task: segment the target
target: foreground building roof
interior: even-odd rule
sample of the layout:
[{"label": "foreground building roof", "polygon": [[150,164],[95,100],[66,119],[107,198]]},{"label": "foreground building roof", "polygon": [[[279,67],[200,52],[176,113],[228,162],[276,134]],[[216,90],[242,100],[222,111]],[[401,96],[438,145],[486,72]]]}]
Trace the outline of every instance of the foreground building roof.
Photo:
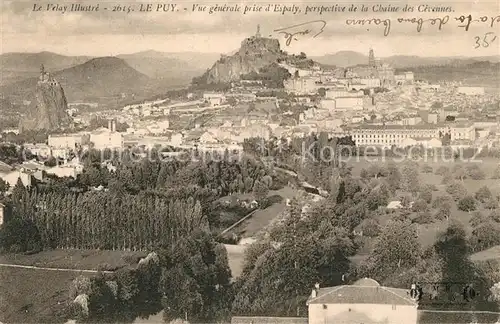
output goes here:
[{"label": "foreground building roof", "polygon": [[351,285],[346,285],[324,288],[320,288],[316,297],[310,297],[307,302],[308,306],[310,304],[383,304],[396,305],[417,306],[418,304],[409,297],[408,290],[404,289],[393,288],[380,286],[375,280],[367,278],[359,280]]}]

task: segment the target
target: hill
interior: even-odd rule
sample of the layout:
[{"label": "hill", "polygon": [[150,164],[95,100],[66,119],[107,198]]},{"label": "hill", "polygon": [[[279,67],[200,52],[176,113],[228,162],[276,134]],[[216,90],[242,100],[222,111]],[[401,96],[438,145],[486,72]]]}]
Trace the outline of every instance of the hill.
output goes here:
[{"label": "hill", "polygon": [[[129,66],[124,60],[114,57],[104,57],[92,59],[82,64],[53,73],[54,78],[57,79],[64,89],[68,102],[80,100],[92,100],[117,97],[123,93],[130,94],[135,92],[142,93],[149,86],[150,78]],[[35,89],[38,79],[37,77],[33,77],[0,88],[1,92],[5,95],[19,99],[25,99]]]},{"label": "hill", "polygon": [[258,34],[242,41],[239,49],[231,55],[221,55],[219,59],[201,76],[193,79],[193,85],[202,87],[205,85],[226,85],[233,81],[237,81],[241,79],[252,80],[262,80],[267,87],[275,88],[279,88],[283,87],[283,81],[291,76],[290,72],[291,68],[307,69],[320,66],[320,64],[307,57],[305,53],[298,55],[292,55],[288,54],[280,48],[280,44],[279,39],[262,37]]},{"label": "hill", "polygon": [[327,54],[322,56],[316,57],[311,58],[315,60],[322,64],[334,65],[335,66],[344,67],[353,66],[361,64],[366,64],[368,60],[367,56],[361,53],[353,51],[340,51],[333,54]]},{"label": "hill", "polygon": [[137,53],[118,55],[117,57],[122,59],[133,68],[142,73],[152,78],[161,78],[177,76],[187,73],[193,74],[194,71],[197,74],[204,71],[209,67],[211,63],[219,57],[219,54],[209,53],[208,54],[187,52],[185,53],[167,53],[155,51],[146,51]]},{"label": "hill", "polygon": [[261,37],[256,35],[243,40],[239,49],[234,55],[221,55],[220,59],[215,62],[210,69],[205,72],[201,77],[197,78],[194,82],[198,84],[226,84],[232,81],[240,80],[241,76],[259,72],[263,68],[275,63],[286,56],[281,50],[279,41],[276,39]]},{"label": "hill", "polygon": [[91,59],[91,57],[85,56],[66,56],[44,51],[46,52],[32,53],[6,53],[0,55],[0,85],[4,85],[13,82],[21,80],[25,78],[33,77],[37,76],[40,70],[40,66],[43,64],[47,70],[54,71],[62,70],[68,68],[81,64]]},{"label": "hill", "polygon": [[500,63],[482,62],[474,62],[474,63],[462,65],[451,64],[447,65],[429,66],[410,68],[414,73],[417,79],[424,79],[430,82],[447,81],[454,81],[461,82],[465,85],[474,86],[482,86],[498,90],[498,84],[500,84]]},{"label": "hill", "polygon": [[[461,66],[483,61],[494,63],[500,62],[500,56],[468,57],[426,57],[402,55],[389,56],[381,59],[382,61],[391,65],[396,68],[401,68],[425,66],[448,65],[452,65]],[[362,64],[367,64],[368,60],[368,56],[359,52],[349,51],[340,51],[333,54],[329,54],[311,58],[323,64],[334,65],[342,67],[352,66]]]}]

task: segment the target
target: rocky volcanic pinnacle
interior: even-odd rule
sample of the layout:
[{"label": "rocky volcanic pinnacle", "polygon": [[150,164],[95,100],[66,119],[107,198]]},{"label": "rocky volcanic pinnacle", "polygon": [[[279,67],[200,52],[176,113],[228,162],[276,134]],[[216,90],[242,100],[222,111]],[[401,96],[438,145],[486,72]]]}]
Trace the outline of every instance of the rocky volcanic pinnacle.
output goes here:
[{"label": "rocky volcanic pinnacle", "polygon": [[257,72],[262,68],[277,61],[283,54],[280,48],[279,40],[262,37],[258,34],[244,40],[241,44],[239,51],[233,55],[229,56],[223,56],[205,73],[206,83],[224,83],[237,80],[243,75],[252,72]]},{"label": "rocky volcanic pinnacle", "polygon": [[52,130],[57,129],[67,125],[70,121],[67,111],[67,101],[62,86],[49,74],[44,71],[42,66],[41,75],[36,87],[33,99],[30,106],[30,111],[28,116],[20,122],[20,131],[39,130],[43,129]]}]

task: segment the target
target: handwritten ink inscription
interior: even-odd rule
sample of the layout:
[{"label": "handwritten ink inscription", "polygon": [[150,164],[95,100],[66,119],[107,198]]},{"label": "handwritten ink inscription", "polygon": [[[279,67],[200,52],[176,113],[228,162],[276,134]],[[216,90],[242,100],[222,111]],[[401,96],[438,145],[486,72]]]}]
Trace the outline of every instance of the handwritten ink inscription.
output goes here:
[{"label": "handwritten ink inscription", "polygon": [[465,31],[468,31],[471,24],[471,23],[475,22],[484,23],[488,24],[490,28],[493,28],[496,24],[500,22],[500,15],[495,17],[491,16],[482,16],[476,19],[473,19],[472,15],[465,16],[461,15],[463,16],[457,17],[454,19],[464,25],[460,25],[457,27],[461,27],[465,29]]},{"label": "handwritten ink inscription", "polygon": [[301,35],[310,35],[314,38],[323,33],[326,23],[324,20],[316,20],[294,25],[288,27],[276,29],[274,31],[284,36],[286,45],[289,46],[291,42],[299,39],[297,37]]},{"label": "handwritten ink inscription", "polygon": [[474,48],[477,49],[483,47],[481,48],[486,48],[488,47],[497,40],[497,37],[495,33],[493,32],[488,32],[481,36],[475,36],[475,44]]},{"label": "handwritten ink inscription", "polygon": [[[471,14],[455,17],[446,16],[425,19],[416,17],[410,18],[401,18],[393,19],[389,18],[383,19],[378,18],[360,19],[346,19],[344,23],[348,26],[353,26],[371,27],[369,26],[381,27],[384,36],[389,36],[396,23],[400,25],[407,24],[415,25],[416,32],[420,33],[424,30],[433,26],[435,31],[440,31],[444,29],[446,25],[449,25],[460,28],[467,32],[472,25],[482,26],[484,28],[489,28],[497,30],[500,23],[500,15],[494,16],[483,15],[475,18]],[[486,48],[496,41],[498,37],[494,32],[486,32],[485,34],[474,36],[474,48]]]}]

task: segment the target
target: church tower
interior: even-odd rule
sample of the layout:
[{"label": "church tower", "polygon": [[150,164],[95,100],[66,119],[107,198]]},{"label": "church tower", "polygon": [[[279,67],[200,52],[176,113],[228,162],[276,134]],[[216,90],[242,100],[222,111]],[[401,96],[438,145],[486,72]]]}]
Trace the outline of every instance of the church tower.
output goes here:
[{"label": "church tower", "polygon": [[46,75],[45,69],[43,64],[41,64],[40,71],[40,75],[39,79],[42,83],[45,79],[45,75]]},{"label": "church tower", "polygon": [[376,68],[376,64],[374,52],[372,48],[371,48],[369,52],[369,59],[368,64],[369,66],[374,68],[375,66]]}]

